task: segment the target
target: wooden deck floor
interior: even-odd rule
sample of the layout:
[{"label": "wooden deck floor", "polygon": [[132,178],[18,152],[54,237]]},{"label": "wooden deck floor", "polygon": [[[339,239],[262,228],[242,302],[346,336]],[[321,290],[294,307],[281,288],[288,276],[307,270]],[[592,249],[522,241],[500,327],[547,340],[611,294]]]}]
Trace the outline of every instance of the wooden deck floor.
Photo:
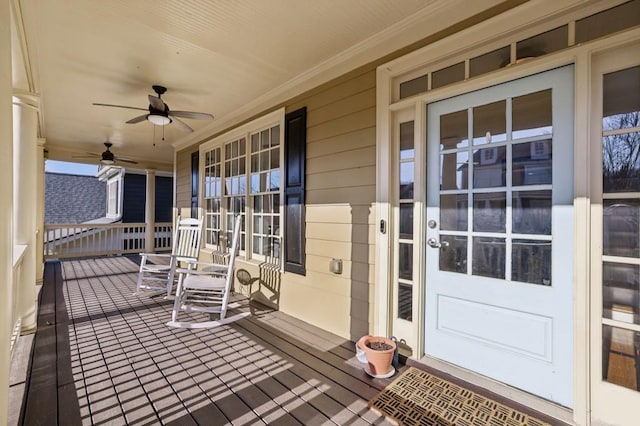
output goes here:
[{"label": "wooden deck floor", "polygon": [[384,418],[367,408],[367,404],[390,380],[369,379],[354,357],[353,343],[283,314],[252,309],[252,316],[212,330],[186,330],[167,327],[172,303],[154,295],[133,296],[138,267],[133,258],[114,257],[47,263],[34,348],[20,422],[25,425],[130,424],[218,425],[289,424],[315,425],[320,424],[391,424]]}]

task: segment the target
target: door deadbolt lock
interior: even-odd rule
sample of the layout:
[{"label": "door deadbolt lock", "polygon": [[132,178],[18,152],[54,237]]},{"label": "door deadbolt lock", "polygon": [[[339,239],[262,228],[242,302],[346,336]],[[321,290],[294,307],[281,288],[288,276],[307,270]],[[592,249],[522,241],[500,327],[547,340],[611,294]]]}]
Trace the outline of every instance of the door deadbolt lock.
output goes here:
[{"label": "door deadbolt lock", "polygon": [[432,219],[433,220],[429,220],[427,224],[430,229],[435,229],[437,227],[437,223],[436,221]]}]

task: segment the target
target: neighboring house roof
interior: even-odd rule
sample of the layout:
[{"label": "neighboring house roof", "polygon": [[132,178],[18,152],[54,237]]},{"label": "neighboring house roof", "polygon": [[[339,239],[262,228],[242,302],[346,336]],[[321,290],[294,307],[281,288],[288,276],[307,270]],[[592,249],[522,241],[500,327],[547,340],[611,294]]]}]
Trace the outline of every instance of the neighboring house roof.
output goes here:
[{"label": "neighboring house roof", "polygon": [[79,223],[106,217],[106,182],[99,182],[98,177],[57,173],[45,173],[45,223]]}]

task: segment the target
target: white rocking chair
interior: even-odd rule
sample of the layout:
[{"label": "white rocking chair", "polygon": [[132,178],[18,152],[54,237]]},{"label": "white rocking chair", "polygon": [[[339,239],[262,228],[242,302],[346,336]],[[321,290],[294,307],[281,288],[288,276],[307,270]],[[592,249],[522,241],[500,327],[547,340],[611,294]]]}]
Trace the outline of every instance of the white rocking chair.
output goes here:
[{"label": "white rocking chair", "polygon": [[[232,317],[226,317],[230,293],[234,277],[234,266],[238,248],[242,216],[238,215],[234,223],[232,244],[227,265],[203,262],[194,262],[202,269],[178,269],[179,277],[172,315],[172,320],[166,324],[169,326],[192,329],[203,328],[211,328],[226,324],[248,316],[249,312],[241,313]],[[211,315],[219,313],[219,319],[200,322],[178,322],[177,319],[179,311],[190,312],[199,312]]]},{"label": "white rocking chair", "polygon": [[177,267],[181,265],[191,268],[198,259],[203,223],[203,219],[196,219],[188,218],[182,219],[178,216],[173,234],[172,249],[171,254],[141,253],[141,260],[139,274],[137,282],[136,293],[143,290],[159,292],[164,291],[170,297]]}]

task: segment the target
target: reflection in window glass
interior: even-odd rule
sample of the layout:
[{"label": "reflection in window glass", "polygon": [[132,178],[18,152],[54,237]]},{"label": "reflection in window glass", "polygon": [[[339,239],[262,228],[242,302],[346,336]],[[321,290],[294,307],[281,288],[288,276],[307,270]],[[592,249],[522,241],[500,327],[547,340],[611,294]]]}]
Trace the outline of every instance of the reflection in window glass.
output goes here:
[{"label": "reflection in window glass", "polygon": [[469,61],[469,78],[502,68],[510,62],[510,49],[509,45],[504,47],[471,59]]},{"label": "reflection in window glass", "polygon": [[412,239],[413,235],[413,212],[414,208],[413,203],[401,203],[400,206],[399,231],[400,237],[402,239]]},{"label": "reflection in window glass", "polygon": [[400,199],[413,199],[414,195],[413,189],[414,187],[414,162],[406,162],[400,164]]},{"label": "reflection in window glass", "polygon": [[467,110],[462,110],[441,116],[440,121],[441,150],[456,148],[468,147],[468,141]]},{"label": "reflection in window glass", "polygon": [[512,210],[513,232],[523,234],[551,235],[552,213],[552,190],[544,190],[542,191],[514,191],[512,201]]},{"label": "reflection in window glass", "polygon": [[512,186],[552,184],[552,141],[548,139],[524,143],[513,144],[512,152]]},{"label": "reflection in window glass", "polygon": [[640,133],[634,132],[612,135],[603,137],[603,188],[604,192],[635,192],[640,191]]},{"label": "reflection in window glass", "polygon": [[603,325],[602,332],[603,337],[602,344],[602,359],[603,363],[602,368],[602,376],[603,380],[634,390],[638,390],[638,381],[640,381],[640,365],[636,364],[635,360],[640,349],[640,332],[607,325]]},{"label": "reflection in window glass", "polygon": [[440,240],[443,245],[448,244],[440,249],[439,268],[442,271],[446,271],[467,274],[467,237],[441,235]]},{"label": "reflection in window glass", "polygon": [[467,216],[468,207],[468,195],[466,194],[460,194],[440,195],[440,230],[459,231],[467,231],[468,215]]},{"label": "reflection in window glass", "polygon": [[428,88],[428,75],[424,75],[419,77],[418,77],[400,84],[400,100],[420,93],[426,92]]},{"label": "reflection in window glass", "polygon": [[506,101],[503,100],[473,108],[473,144],[478,145],[496,142],[502,142],[506,140]]},{"label": "reflection in window glass", "polygon": [[620,199],[605,199],[603,203],[603,254],[607,255],[629,257],[640,257],[640,200]]},{"label": "reflection in window glass", "polygon": [[502,187],[506,185],[506,147],[502,147],[482,148],[484,149],[474,150],[473,155],[473,184],[474,188],[481,188]]},{"label": "reflection in window glass", "polygon": [[490,277],[491,278],[505,279],[505,271],[506,251],[504,238],[473,237],[472,256],[473,254],[472,265],[472,274],[478,276]]},{"label": "reflection in window glass", "polygon": [[640,126],[640,65],[619,71],[603,75],[603,130],[614,130]]},{"label": "reflection in window glass", "polygon": [[552,252],[551,241],[521,240],[512,240],[512,263],[511,280],[516,281],[549,286],[551,283],[551,272]]},{"label": "reflection in window glass", "polygon": [[552,90],[546,90],[513,98],[512,103],[512,128],[513,126],[512,138],[517,139],[545,135],[551,135],[552,131]]},{"label": "reflection in window glass", "polygon": [[473,195],[473,232],[506,232],[506,192],[497,192],[495,193],[478,193]]},{"label": "reflection in window glass", "polygon": [[400,160],[410,159],[414,158],[414,121],[402,123],[400,125]]},{"label": "reflection in window glass", "polygon": [[413,245],[409,243],[400,243],[399,246],[398,258],[399,278],[408,280],[412,280],[413,276],[412,274],[413,270]]},{"label": "reflection in window glass", "polygon": [[603,317],[632,324],[640,324],[640,266],[627,264],[618,263],[604,262],[602,275],[603,279]]},{"label": "reflection in window glass", "polygon": [[400,283],[398,289],[398,317],[405,320],[410,321],[412,320],[412,284]]},{"label": "reflection in window glass", "polygon": [[441,155],[441,190],[458,189],[466,189],[468,186],[468,170],[469,166],[468,161],[469,156],[468,151],[463,151],[454,153]]},{"label": "reflection in window glass", "polygon": [[437,71],[432,73],[432,89],[434,89],[448,85],[457,82],[465,80],[465,64],[466,63],[462,62]]}]

